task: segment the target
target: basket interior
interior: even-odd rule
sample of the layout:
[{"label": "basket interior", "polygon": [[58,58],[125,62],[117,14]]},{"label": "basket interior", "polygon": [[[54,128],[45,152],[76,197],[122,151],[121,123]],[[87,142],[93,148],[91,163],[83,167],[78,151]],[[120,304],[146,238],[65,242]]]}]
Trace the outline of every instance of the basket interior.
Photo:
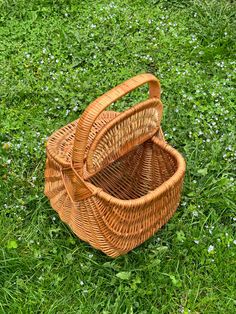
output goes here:
[{"label": "basket interior", "polygon": [[102,188],[107,193],[117,198],[126,200],[139,198],[154,190],[171,177],[173,176],[177,169],[177,161],[170,153],[155,143],[151,140],[148,140],[114,162],[90,178],[89,181],[97,187]]}]

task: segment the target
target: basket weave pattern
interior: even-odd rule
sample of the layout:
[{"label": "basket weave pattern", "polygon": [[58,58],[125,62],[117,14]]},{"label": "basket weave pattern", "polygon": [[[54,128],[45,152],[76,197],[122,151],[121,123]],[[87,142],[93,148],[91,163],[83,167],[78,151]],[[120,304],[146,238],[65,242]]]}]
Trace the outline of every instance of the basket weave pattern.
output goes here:
[{"label": "basket weave pattern", "polygon": [[[52,206],[58,213],[61,219],[66,222],[78,237],[110,256],[115,257],[126,253],[146,240],[171,218],[179,203],[181,191],[185,170],[185,163],[183,157],[173,148],[164,141],[160,125],[162,113],[162,105],[160,101],[160,87],[159,82],[153,75],[145,74],[135,77],[116,87],[96,100],[86,109],[81,118],[64,127],[52,134],[47,143],[47,157],[45,175],[45,193],[50,200]],[[140,103],[122,113],[104,110],[112,103],[137,87],[149,82],[149,100]]]}]

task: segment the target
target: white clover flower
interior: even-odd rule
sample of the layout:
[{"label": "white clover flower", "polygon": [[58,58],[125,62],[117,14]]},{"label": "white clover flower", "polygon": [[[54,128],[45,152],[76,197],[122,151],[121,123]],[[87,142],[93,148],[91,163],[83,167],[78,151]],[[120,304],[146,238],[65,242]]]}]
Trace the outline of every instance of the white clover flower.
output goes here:
[{"label": "white clover flower", "polygon": [[194,240],[194,243],[198,245],[199,244],[199,240]]},{"label": "white clover flower", "polygon": [[81,279],[80,284],[82,287],[84,284],[84,283]]},{"label": "white clover flower", "polygon": [[208,253],[212,253],[210,252],[214,251],[214,246],[212,245],[211,244],[208,248]]}]

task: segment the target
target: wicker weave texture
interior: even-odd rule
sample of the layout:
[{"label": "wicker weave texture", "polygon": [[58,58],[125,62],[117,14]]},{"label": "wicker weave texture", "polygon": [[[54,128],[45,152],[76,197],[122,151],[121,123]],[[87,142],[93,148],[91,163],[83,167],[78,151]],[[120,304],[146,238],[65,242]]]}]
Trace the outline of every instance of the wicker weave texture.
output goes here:
[{"label": "wicker weave texture", "polygon": [[[147,140],[159,130],[162,111],[162,104],[155,99],[150,99],[139,104],[120,114],[114,119],[110,121],[107,125],[98,132],[89,150],[86,162],[86,168],[91,175],[96,173],[127,153],[135,147],[143,143]],[[105,149],[106,154],[103,153]]]},{"label": "wicker weave texture", "polygon": [[[160,85],[158,80],[150,74],[144,74],[131,79],[122,84],[100,97],[87,108],[80,119],[64,127],[52,134],[48,141],[47,148],[47,158],[45,174],[45,193],[50,200],[52,206],[58,213],[61,219],[66,222],[78,237],[110,256],[115,257],[126,253],[143,242],[151,236],[171,218],[179,203],[182,185],[185,172],[185,162],[182,156],[173,148],[164,141],[160,126],[162,111],[162,105],[160,101]],[[104,111],[110,104],[135,88],[149,82],[149,99],[122,113],[110,111]]]}]

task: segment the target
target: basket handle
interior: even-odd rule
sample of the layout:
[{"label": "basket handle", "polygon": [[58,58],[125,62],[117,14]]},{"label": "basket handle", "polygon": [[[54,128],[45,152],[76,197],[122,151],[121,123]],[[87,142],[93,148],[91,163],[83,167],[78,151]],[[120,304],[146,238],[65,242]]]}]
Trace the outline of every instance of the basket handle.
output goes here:
[{"label": "basket handle", "polygon": [[93,125],[97,118],[101,113],[105,109],[114,102],[124,96],[128,93],[141,86],[145,84],[145,83],[149,83],[149,98],[155,98],[160,99],[160,84],[158,79],[154,75],[150,74],[140,74],[120,84],[114,88],[104,94],[91,103],[86,109],[80,118],[77,126],[75,134],[73,150],[72,155],[72,164],[76,164],[77,173],[83,177],[83,173],[84,157],[87,144],[87,140],[91,129]]}]

